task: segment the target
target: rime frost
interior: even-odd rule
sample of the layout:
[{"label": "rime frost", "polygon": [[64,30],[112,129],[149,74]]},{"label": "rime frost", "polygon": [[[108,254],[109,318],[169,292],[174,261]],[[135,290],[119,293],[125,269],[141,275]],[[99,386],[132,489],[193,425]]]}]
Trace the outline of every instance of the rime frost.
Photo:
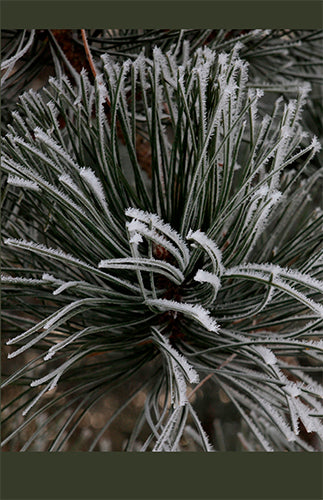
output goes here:
[{"label": "rime frost", "polygon": [[160,219],[158,215],[149,213],[138,209],[132,208],[128,208],[125,213],[127,216],[142,222],[144,222],[149,225],[150,223],[154,229],[158,231],[173,242],[173,243],[179,250],[181,252],[185,267],[186,267],[189,261],[190,256],[189,251],[185,243],[180,235],[176,231],[172,229],[170,225],[165,223]]},{"label": "rime frost", "polygon": [[263,346],[256,346],[255,345],[254,350],[258,352],[264,360],[266,364],[270,365],[274,365],[277,363],[277,359],[273,352],[269,349]]},{"label": "rime frost", "polygon": [[192,240],[200,244],[201,246],[209,255],[213,265],[213,269],[215,273],[222,274],[223,270],[222,259],[222,254],[217,246],[214,241],[207,237],[204,233],[199,230],[194,232],[190,230],[187,236],[187,240]]},{"label": "rime frost", "polygon": [[180,303],[172,300],[162,299],[147,299],[146,301],[147,305],[156,307],[162,311],[168,310],[180,312],[196,320],[209,331],[218,332],[219,327],[215,320],[211,318],[208,310],[199,305],[195,305],[186,303]]},{"label": "rime frost", "polygon": [[[135,362],[158,353],[158,373],[151,392],[147,394],[144,411],[135,433],[146,419],[152,431],[142,448],[157,451],[179,451],[185,426],[194,438],[196,433],[185,425],[189,417],[197,432],[196,443],[208,452],[213,450],[189,399],[188,385],[206,381],[209,373],[234,404],[251,432],[244,441],[252,449],[314,450],[303,439],[300,425],[322,437],[322,386],[305,371],[316,371],[323,358],[322,326],[323,306],[318,295],[323,292],[323,283],[319,278],[322,259],[314,248],[322,214],[318,209],[307,219],[301,211],[316,202],[311,189],[322,174],[310,162],[321,147],[317,137],[312,138],[301,129],[301,112],[311,88],[306,84],[279,81],[282,90],[299,92],[295,99],[279,98],[269,112],[262,88],[276,93],[275,86],[248,80],[248,63],[240,58],[260,48],[268,33],[270,58],[274,54],[275,32],[256,29],[237,36],[244,45],[223,37],[220,51],[232,46],[231,53],[218,53],[205,46],[192,51],[183,29],[177,41],[166,54],[157,46],[149,58],[142,54],[120,62],[107,55],[102,55],[103,69],[92,86],[84,69],[73,86],[65,75],[52,79],[43,96],[31,90],[20,97],[21,115],[14,111],[1,160],[10,185],[35,191],[22,193],[8,219],[4,234],[50,242],[57,249],[22,239],[7,238],[4,243],[20,250],[2,278],[3,291],[31,295],[37,286],[46,299],[45,317],[23,321],[10,310],[4,314],[7,321],[25,327],[6,343],[17,348],[7,355],[11,359],[37,346],[44,352],[7,380],[10,384],[26,373],[34,392],[25,405],[24,416],[67,374],[66,381],[73,383],[75,374],[91,390],[82,368],[95,366],[92,382],[102,368],[102,382],[115,380],[130,358]],[[152,179],[147,182],[142,173],[136,138],[138,123],[151,148]],[[50,222],[41,217],[29,231],[24,217],[19,220],[23,207],[40,203],[39,191],[46,201]],[[14,64],[32,44],[34,29],[27,43],[22,37],[12,58],[2,63],[6,79]],[[87,356],[105,352],[106,361],[93,363]],[[26,258],[26,269],[20,270],[24,250],[37,255]],[[64,108],[66,125],[62,128],[57,119]],[[120,147],[119,125],[125,142]],[[283,69],[297,71],[287,64]],[[285,47],[296,47],[292,40]]]},{"label": "rime frost", "polygon": [[18,187],[22,187],[33,190],[37,191],[41,191],[39,185],[35,182],[16,176],[9,174],[8,178],[7,180],[8,184],[13,185]]}]

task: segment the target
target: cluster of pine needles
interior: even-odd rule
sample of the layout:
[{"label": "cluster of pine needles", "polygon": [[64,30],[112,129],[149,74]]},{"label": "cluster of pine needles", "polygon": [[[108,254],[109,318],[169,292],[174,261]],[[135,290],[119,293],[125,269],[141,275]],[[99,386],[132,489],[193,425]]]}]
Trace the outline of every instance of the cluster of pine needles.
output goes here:
[{"label": "cluster of pine needles", "polygon": [[[25,90],[16,102],[8,97],[10,113],[2,138],[3,204],[2,252],[3,350],[10,360],[4,362],[3,391],[3,445],[5,450],[102,450],[118,427],[128,426],[119,449],[126,451],[216,451],[229,449],[255,451],[313,451],[322,450],[322,389],[320,376],[322,365],[322,210],[319,206],[321,181],[319,111],[315,105],[321,82],[320,73],[322,32],[305,32],[197,30],[170,31],[166,30],[82,30],[74,33],[74,43],[83,50],[89,67],[78,72],[51,34],[54,75],[39,91]],[[7,34],[8,54],[2,64],[4,88],[15,79],[15,65],[31,56],[31,48],[39,33],[20,32],[16,42]],[[207,426],[201,407],[203,396],[210,399],[211,426]],[[85,421],[101,405],[100,424],[86,429]],[[235,422],[234,437],[228,433],[227,420]],[[129,427],[126,416],[130,411],[135,415]],[[119,400],[111,412],[112,399]]]}]

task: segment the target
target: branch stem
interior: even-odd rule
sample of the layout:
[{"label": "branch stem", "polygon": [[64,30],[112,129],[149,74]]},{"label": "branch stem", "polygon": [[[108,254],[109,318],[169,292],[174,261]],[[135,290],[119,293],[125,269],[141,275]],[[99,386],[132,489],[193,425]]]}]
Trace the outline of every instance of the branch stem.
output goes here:
[{"label": "branch stem", "polygon": [[81,29],[82,40],[84,45],[84,47],[89,64],[94,78],[96,78],[97,74],[93,59],[92,57],[88,43],[85,29]]}]

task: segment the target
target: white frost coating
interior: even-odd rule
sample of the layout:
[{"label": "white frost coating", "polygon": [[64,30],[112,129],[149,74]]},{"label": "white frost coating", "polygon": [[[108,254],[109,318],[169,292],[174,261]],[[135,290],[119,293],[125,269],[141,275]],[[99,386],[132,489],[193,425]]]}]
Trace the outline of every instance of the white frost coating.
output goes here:
[{"label": "white frost coating", "polygon": [[172,357],[175,361],[181,368],[189,382],[192,383],[199,383],[199,376],[195,369],[190,365],[186,358],[182,355],[174,348],[171,345],[168,338],[164,336],[164,335],[154,328],[153,331],[158,339],[162,341],[162,344],[158,343],[158,345],[164,348]]},{"label": "white frost coating", "polygon": [[80,206],[75,203],[72,199],[63,192],[58,189],[53,185],[42,179],[41,182],[46,185],[47,190],[54,194],[57,197],[61,200],[62,200],[71,207],[72,207],[78,212],[85,216],[86,215],[85,213]]},{"label": "white frost coating", "polygon": [[200,230],[194,231],[194,233],[191,229],[188,233],[187,238],[188,240],[192,240],[200,244],[201,247],[207,252],[211,259],[213,266],[214,272],[217,273],[222,274],[224,270],[222,263],[222,254],[220,250],[217,246],[214,241],[207,237],[205,233],[201,232]]},{"label": "white frost coating", "polygon": [[20,177],[9,174],[8,178],[7,180],[8,184],[13,185],[18,187],[22,187],[30,189],[36,191],[40,191],[40,188],[38,184],[32,181],[21,178]]},{"label": "white frost coating", "polygon": [[232,51],[233,53],[233,58],[234,62],[236,60],[238,56],[238,52],[244,47],[243,43],[241,41],[237,41],[234,46]]},{"label": "white frost coating", "polygon": [[[259,417],[254,420],[253,411],[250,414],[250,416],[246,413],[236,400],[236,404],[238,407],[239,411],[248,425],[252,431],[267,452],[273,452],[274,450],[265,437],[259,429],[257,425],[259,422]],[[234,396],[238,399],[243,402],[244,400],[250,402],[250,399],[246,397],[238,391],[231,387],[230,388],[224,384],[226,391]]]},{"label": "white frost coating", "polygon": [[188,263],[190,258],[190,254],[188,248],[179,233],[172,229],[170,225],[163,222],[158,215],[149,213],[135,208],[128,208],[125,212],[126,216],[133,218],[145,223],[149,224],[151,223],[155,230],[159,231],[171,240],[177,246],[181,253],[186,267]]},{"label": "white frost coating", "polygon": [[19,174],[19,177],[22,173],[24,174],[29,172],[29,170],[28,170],[19,163],[16,162],[9,157],[5,154],[1,154],[1,166],[4,170],[5,171],[12,174]]},{"label": "white frost coating", "polygon": [[102,73],[98,73],[96,77],[97,86],[100,96],[99,95],[100,101],[103,105],[104,100],[108,98],[108,93]]},{"label": "white frost coating", "polygon": [[13,110],[12,115],[13,121],[18,124],[18,126],[22,129],[27,136],[29,133],[26,124],[24,120],[18,112],[14,111]]},{"label": "white frost coating", "polygon": [[90,90],[90,83],[86,69],[83,67],[80,73],[80,77],[81,81],[83,84],[86,97],[88,98]]},{"label": "white frost coating", "polygon": [[47,353],[43,359],[46,361],[52,358],[56,353],[58,351],[62,349],[80,337],[87,333],[91,328],[89,327],[87,328],[82,330],[71,335],[67,338],[53,346],[49,349]]},{"label": "white frost coating", "polygon": [[20,334],[13,338],[9,339],[6,343],[6,345],[10,345],[15,343],[27,337],[43,328],[48,318],[45,318],[45,319],[41,321],[26,331]]},{"label": "white frost coating", "polygon": [[207,452],[214,452],[213,447],[210,443],[209,438],[202,426],[200,421],[196,413],[190,403],[188,403],[189,408],[192,416],[199,431],[200,436],[205,448]]},{"label": "white frost coating", "polygon": [[74,182],[71,177],[67,174],[61,174],[58,179],[59,181],[67,186],[73,191],[82,199],[84,200],[85,198],[83,194],[78,187]]},{"label": "white frost coating", "polygon": [[[80,264],[87,267],[87,268],[92,269],[89,265],[82,261],[74,257],[70,254],[65,253],[61,250],[48,247],[42,244],[38,244],[21,239],[21,240],[16,239],[12,238],[8,238],[3,242],[10,246],[15,246],[15,247],[28,249],[37,253],[46,253],[58,258],[63,258],[72,262],[76,264]],[[45,276],[50,276],[49,274]]]},{"label": "white frost coating", "polygon": [[[302,399],[311,406],[312,411],[310,411],[311,414],[316,415],[318,416],[323,414],[323,404],[321,404],[322,398],[323,397],[319,397],[319,402],[317,398],[317,397],[304,393],[302,394]],[[323,427],[321,430],[321,434],[323,434]]]},{"label": "white frost coating", "polygon": [[289,414],[291,425],[292,430],[296,436],[298,436],[300,431],[299,418],[299,414],[296,407],[295,401],[295,397],[294,397],[290,395],[285,391],[288,404],[289,408]]},{"label": "white frost coating", "polygon": [[287,125],[283,125],[285,126],[282,126],[280,132],[281,134],[281,138],[286,139],[291,137],[293,133],[293,128]]},{"label": "white frost coating", "polygon": [[248,227],[249,223],[253,217],[257,209],[259,203],[263,202],[263,198],[267,196],[269,192],[269,188],[267,184],[266,185],[262,185],[252,196],[250,202],[247,214],[246,215],[244,223],[244,227]]},{"label": "white frost coating", "polygon": [[126,223],[126,226],[130,234],[139,233],[155,243],[155,244],[160,245],[173,255],[177,261],[182,271],[186,270],[185,269],[185,263],[182,255],[180,251],[169,241],[163,236],[158,233],[153,229],[148,228],[146,224],[141,222],[134,218],[131,222]]},{"label": "white frost coating", "polygon": [[214,290],[213,297],[210,297],[209,303],[214,301],[219,290],[221,286],[221,282],[219,278],[213,273],[208,272],[201,269],[200,270],[199,269],[194,277],[194,280],[200,282],[208,283],[212,285]]},{"label": "white frost coating", "polygon": [[176,282],[180,284],[185,280],[183,273],[177,268],[171,264],[167,263],[167,262],[150,258],[122,258],[120,259],[115,259],[103,260],[99,262],[98,266],[99,268],[116,269],[126,269],[140,271],[144,271],[159,272],[163,274],[166,274]]},{"label": "white frost coating", "polygon": [[311,143],[311,146],[316,154],[318,152],[320,151],[322,147],[317,137],[315,136],[314,136]]},{"label": "white frost coating", "polygon": [[30,179],[36,184],[40,186],[40,188],[45,190],[50,193],[53,197],[58,197],[60,201],[72,207],[77,211],[83,215],[85,215],[84,211],[68,196],[62,191],[52,184],[51,184],[41,176],[39,174],[24,167],[20,166],[19,168],[20,172]]},{"label": "white frost coating", "polygon": [[48,391],[49,391],[55,388],[56,387],[59,380],[61,376],[61,374],[57,374],[56,376],[50,384],[49,387]]},{"label": "white frost coating", "polygon": [[112,58],[113,57],[108,54],[104,54],[100,56],[103,62],[103,67],[105,71],[106,75],[107,74],[112,87],[114,88],[116,85],[115,71],[119,71],[119,65],[118,63],[114,63]]},{"label": "white frost coating", "polygon": [[129,243],[136,245],[137,245],[143,241],[141,234],[134,232],[129,240]]},{"label": "white frost coating", "polygon": [[267,365],[274,365],[277,363],[277,359],[274,353],[269,349],[263,346],[254,346],[253,349],[260,354],[263,359]]},{"label": "white frost coating", "polygon": [[296,270],[290,269],[281,269],[281,271],[279,271],[280,276],[302,284],[307,287],[315,290],[321,293],[323,293],[323,281],[312,277],[310,275],[302,273]]},{"label": "white frost coating", "polygon": [[49,380],[53,379],[53,380],[50,385],[51,389],[55,387],[56,386],[59,379],[63,374],[66,369],[76,361],[83,356],[84,356],[84,352],[82,352],[78,354],[69,359],[64,363],[54,370],[45,376],[39,379],[32,381],[30,384],[31,387],[35,387],[40,385]]},{"label": "white frost coating", "polygon": [[[82,168],[79,172],[80,176],[85,180],[99,200],[107,215],[111,218],[111,216],[105,198],[103,188],[99,180],[91,169],[87,168]],[[63,174],[59,177],[59,181],[67,186],[82,199],[85,205],[89,205],[89,201],[83,193],[74,182],[71,177],[67,174]]]},{"label": "white frost coating", "polygon": [[219,326],[214,319],[210,317],[210,312],[206,309],[199,305],[195,305],[186,303],[180,303],[175,301],[164,299],[147,299],[146,302],[147,305],[154,306],[163,311],[173,310],[174,311],[180,312],[191,317],[197,321],[208,330],[218,333]]},{"label": "white frost coating", "polygon": [[248,89],[248,100],[249,98],[251,104],[250,109],[254,116],[256,119],[258,101],[263,95],[264,94],[263,90],[259,89]]},{"label": "white frost coating", "polygon": [[[243,266],[238,266],[225,270],[225,276],[233,276],[242,278],[258,280],[262,282],[266,282],[272,286],[281,290],[305,305],[321,317],[323,317],[323,305],[314,301],[298,290],[291,286],[285,281],[275,276],[279,273],[279,266],[274,266],[266,265],[266,268],[262,268],[263,265],[259,265],[259,270],[263,272],[258,272],[256,269],[258,265],[252,264],[248,264]],[[271,272],[274,276],[272,280],[264,274],[264,271]],[[312,277],[309,283],[311,283],[311,289],[313,286]],[[288,275],[283,277],[289,277]]]},{"label": "white frost coating", "polygon": [[129,232],[137,232],[142,231],[146,229],[146,227],[143,223],[136,219],[134,219],[130,222],[128,222],[127,221],[126,226]]},{"label": "white frost coating", "polygon": [[[263,339],[264,343],[269,344],[288,345],[292,346],[295,345],[313,349],[318,350],[323,352],[323,340],[321,339],[317,341],[311,340],[301,340],[290,338],[292,339],[282,339],[281,337],[277,336],[275,338],[274,334],[273,336],[266,338]],[[304,374],[300,374],[299,376],[303,378],[304,378]]]},{"label": "white frost coating", "polygon": [[17,61],[28,51],[31,46],[33,42],[36,30],[32,29],[30,35],[30,37],[24,47],[22,47],[24,39],[24,35],[20,43],[16,53],[11,57],[1,62],[1,72],[4,71],[1,77],[1,87],[4,83],[11,74]]},{"label": "white frost coating", "polygon": [[55,101],[49,101],[47,104],[47,106],[49,109],[53,119],[56,119],[59,115],[59,110],[56,106],[54,102]]},{"label": "white frost coating", "polygon": [[295,433],[293,432],[281,414],[269,403],[265,400],[259,397],[259,401],[261,405],[266,412],[268,416],[270,416],[280,430],[285,436],[288,441],[291,442],[295,441],[296,437]]},{"label": "white frost coating", "polygon": [[141,85],[144,91],[148,90],[150,86],[146,77],[146,72],[147,68],[146,59],[143,53],[140,53],[140,54],[135,61],[135,64],[139,71]]},{"label": "white frost coating", "polygon": [[5,275],[1,275],[1,283],[18,284],[35,285],[39,285],[44,284],[44,279],[37,279],[18,277],[14,277]]},{"label": "white frost coating", "polygon": [[57,295],[61,293],[67,289],[74,286],[79,284],[81,282],[79,281],[69,281],[64,283],[58,288],[52,292],[54,294],[52,295]]},{"label": "white frost coating", "polygon": [[71,166],[78,172],[80,168],[75,162],[69,154],[64,150],[62,146],[61,146],[47,134],[42,130],[38,127],[37,126],[34,130],[34,134],[36,139],[41,142],[45,144],[51,149],[55,151],[65,162]]},{"label": "white frost coating", "polygon": [[314,413],[312,408],[306,405],[298,398],[294,399],[294,403],[300,418],[301,419],[303,424],[307,431],[308,432],[316,432],[320,435],[321,434],[322,436],[322,430],[321,425],[318,418],[312,417],[309,414]]},{"label": "white frost coating", "polygon": [[[47,329],[46,331],[33,338],[33,339],[26,344],[25,344],[15,351],[12,352],[7,355],[8,359],[11,359],[19,355],[27,350],[31,347],[36,344],[42,339],[49,333],[50,333]],[[29,335],[34,332],[27,333],[30,331],[28,331],[14,338],[9,340],[6,344],[9,345],[19,340],[19,338]]]},{"label": "white frost coating", "polygon": [[281,198],[282,194],[280,191],[276,190],[275,190],[271,193],[270,202],[270,209],[272,205],[276,204],[279,199]]},{"label": "white frost coating", "polygon": [[172,394],[172,403],[174,407],[179,406],[183,406],[188,402],[187,395],[187,387],[184,376],[177,363],[176,364],[172,358],[171,360],[172,370],[175,378],[176,384],[178,391],[178,398],[177,402],[174,396],[176,395]]},{"label": "white frost coating", "polygon": [[176,407],[174,411],[170,417],[156,443],[152,451],[154,452],[169,451],[170,451],[170,447],[168,443],[166,443],[170,440],[170,436],[172,431],[178,420],[180,411],[181,411],[181,407]]},{"label": "white frost coating", "polygon": [[253,198],[265,197],[268,193],[269,192],[269,188],[267,184],[264,184],[254,193]]},{"label": "white frost coating", "polygon": [[297,384],[293,382],[289,382],[286,386],[283,386],[283,390],[290,396],[294,398],[300,395],[301,393],[301,391]]},{"label": "white frost coating", "polygon": [[44,328],[47,329],[51,329],[55,323],[65,316],[67,314],[72,311],[81,307],[84,305],[95,305],[102,302],[108,301],[108,299],[96,298],[84,298],[86,299],[81,299],[73,302],[64,307],[52,315],[50,319],[45,323]]},{"label": "white frost coating", "polygon": [[83,168],[79,171],[81,176],[87,183],[91,188],[104,208],[107,210],[107,205],[103,187],[100,181],[93,171],[89,168]]},{"label": "white frost coating", "polygon": [[242,270],[251,270],[262,271],[268,273],[272,273],[276,275],[286,279],[290,279],[304,285],[317,291],[323,294],[323,281],[312,277],[309,275],[293,269],[280,267],[279,265],[267,263],[262,264],[252,263],[242,264],[226,270],[226,275],[229,271]]},{"label": "white frost coating", "polygon": [[42,278],[43,280],[59,284],[60,283],[64,283],[63,281],[59,279],[54,277],[54,276],[47,273],[43,273]]},{"label": "white frost coating", "polygon": [[54,379],[47,387],[51,387],[54,381],[54,385],[52,388],[56,386],[59,378],[63,374],[64,368],[66,368],[72,362],[66,362],[57,369],[43,377],[39,379],[32,381],[30,384],[31,387],[36,387],[49,380]]},{"label": "white frost coating", "polygon": [[29,40],[23,48],[18,50],[15,55],[1,62],[1,71],[2,71],[7,68],[13,64],[27,52],[33,41],[36,29],[32,29],[31,32]]},{"label": "white frost coating", "polygon": [[319,384],[313,379],[308,375],[298,370],[297,371],[295,370],[294,372],[296,376],[300,378],[300,379],[308,384],[307,389],[309,389],[310,388],[313,393],[318,395],[319,396],[323,399],[323,388],[321,384]]},{"label": "white frost coating", "polygon": [[219,278],[213,273],[208,272],[201,269],[199,270],[198,270],[194,278],[194,280],[201,282],[211,283],[215,288],[217,290],[221,287],[221,282]]},{"label": "white frost coating", "polygon": [[302,98],[305,99],[311,91],[312,89],[310,82],[302,82],[299,88],[299,92]]},{"label": "white frost coating", "polygon": [[[68,262],[71,264],[79,266],[84,269],[86,269],[97,274],[101,272],[98,269],[74,257],[70,254],[68,254],[58,249],[53,249],[44,245],[26,241],[27,240],[20,240],[12,238],[9,238],[4,241],[4,243],[14,247],[27,249],[38,254],[43,254],[45,255],[61,261]],[[123,286],[136,292],[138,291],[138,287],[133,285],[129,282],[125,280],[107,274],[102,272],[102,277],[113,281],[118,283]],[[181,272],[178,269],[177,272]]]},{"label": "white frost coating", "polygon": [[274,190],[270,195],[269,199],[264,201],[259,207],[258,212],[261,215],[258,215],[258,219],[253,230],[254,234],[253,237],[253,241],[249,248],[247,253],[245,256],[245,260],[247,259],[251,252],[259,237],[265,229],[272,207],[276,204],[283,194],[277,190]]},{"label": "white frost coating", "polygon": [[279,286],[284,291],[295,298],[300,302],[307,306],[321,317],[323,318],[323,305],[318,303],[311,299],[306,296],[305,295],[289,285],[284,281],[276,278],[274,283],[273,281],[273,286]]},{"label": "white frost coating", "polygon": [[222,66],[228,65],[227,64],[229,55],[226,53],[220,53],[218,57],[218,64]]},{"label": "white frost coating", "polygon": [[32,401],[24,410],[22,413],[23,416],[25,416],[30,410],[40,399],[43,395],[45,393],[50,390],[51,383],[48,384],[48,385],[44,387]]}]

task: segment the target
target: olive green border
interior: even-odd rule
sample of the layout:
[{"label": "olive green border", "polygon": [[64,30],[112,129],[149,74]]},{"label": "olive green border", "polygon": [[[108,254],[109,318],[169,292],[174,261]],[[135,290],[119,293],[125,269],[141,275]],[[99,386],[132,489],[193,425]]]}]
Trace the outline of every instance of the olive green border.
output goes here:
[{"label": "olive green border", "polygon": [[2,16],[2,26],[8,28],[37,28],[62,29],[67,28],[76,29],[81,27],[88,28],[104,28],[108,22],[109,28],[131,28],[135,27],[150,28],[211,28],[215,27],[220,28],[226,27],[231,29],[268,28],[319,29],[322,24],[322,2],[317,0],[196,0],[22,0],[2,0],[1,4]]},{"label": "olive green border", "polygon": [[[177,499],[232,499],[265,499],[269,500],[290,499],[322,499],[323,453],[184,453],[178,454],[126,453],[2,453],[1,474],[1,496],[2,500],[51,499],[107,499],[111,500],[150,499],[168,500]],[[54,0],[1,0],[1,28],[96,28],[100,27],[123,28],[141,27],[146,28],[281,28],[322,29],[322,2],[305,0],[162,0]]]},{"label": "olive green border", "polygon": [[53,453],[2,453],[2,491],[4,500],[19,498],[35,500],[66,498],[73,499],[136,499],[140,500],[165,499],[240,499],[253,500],[282,498],[291,500],[304,499],[309,500],[322,498],[320,480],[322,461],[322,453],[246,453],[242,454],[235,452],[217,453]]}]

